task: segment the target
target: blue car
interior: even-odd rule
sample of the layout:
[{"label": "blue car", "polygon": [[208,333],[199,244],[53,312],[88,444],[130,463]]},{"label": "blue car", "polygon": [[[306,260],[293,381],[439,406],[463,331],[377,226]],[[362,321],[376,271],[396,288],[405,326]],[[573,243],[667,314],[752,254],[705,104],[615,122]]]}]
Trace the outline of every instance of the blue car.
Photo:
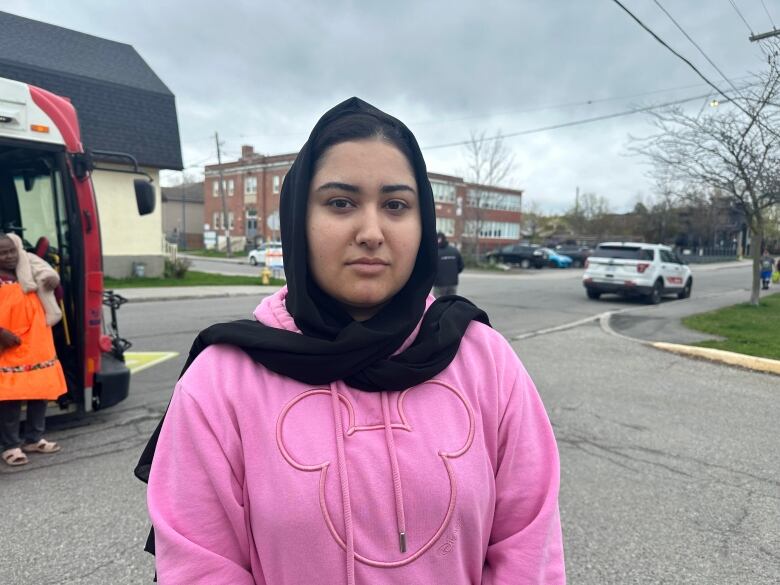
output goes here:
[{"label": "blue car", "polygon": [[572,264],[573,261],[571,257],[557,253],[555,250],[549,248],[545,248],[542,250],[545,255],[548,265],[552,267],[563,268],[569,268]]}]

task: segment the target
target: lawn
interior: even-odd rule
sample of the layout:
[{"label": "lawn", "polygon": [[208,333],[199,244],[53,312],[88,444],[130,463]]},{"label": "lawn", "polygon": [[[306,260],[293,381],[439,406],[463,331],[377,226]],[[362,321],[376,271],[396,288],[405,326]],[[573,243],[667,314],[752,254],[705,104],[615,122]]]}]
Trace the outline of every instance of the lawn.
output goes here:
[{"label": "lawn", "polygon": [[773,359],[780,359],[780,292],[762,298],[759,306],[740,304],[710,312],[683,318],[683,325],[699,331],[727,338],[722,341],[704,341],[695,345]]},{"label": "lawn", "polygon": [[[241,285],[261,285],[260,277],[254,276],[236,276],[207,273],[189,270],[182,278],[131,278],[117,279],[106,277],[103,283],[106,289],[149,287],[208,286]],[[280,286],[286,284],[284,280],[271,278],[271,285]]]}]

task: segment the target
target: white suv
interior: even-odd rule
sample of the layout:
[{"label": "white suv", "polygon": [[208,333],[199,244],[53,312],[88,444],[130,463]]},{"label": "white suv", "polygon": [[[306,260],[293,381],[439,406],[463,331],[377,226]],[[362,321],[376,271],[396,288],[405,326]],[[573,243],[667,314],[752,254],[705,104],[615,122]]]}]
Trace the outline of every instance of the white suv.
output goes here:
[{"label": "white suv", "polygon": [[643,296],[650,304],[659,304],[663,295],[674,293],[681,299],[690,297],[693,282],[691,270],[670,247],[656,244],[611,242],[607,242],[598,245],[586,261],[586,269],[583,275],[583,284],[590,299],[598,299],[602,293],[615,293],[628,296]]},{"label": "white suv", "polygon": [[256,249],[250,251],[248,255],[248,260],[250,264],[254,266],[259,265],[263,266],[267,265],[270,267],[281,266],[282,262],[282,246],[280,242],[269,242],[260,244]]}]

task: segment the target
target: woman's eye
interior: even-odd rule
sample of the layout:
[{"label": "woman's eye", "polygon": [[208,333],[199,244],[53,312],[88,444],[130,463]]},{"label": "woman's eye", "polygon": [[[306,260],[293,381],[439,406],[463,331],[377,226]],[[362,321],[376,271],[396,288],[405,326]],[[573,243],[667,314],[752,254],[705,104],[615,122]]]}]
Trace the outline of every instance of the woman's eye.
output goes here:
[{"label": "woman's eye", "polygon": [[327,205],[334,208],[339,209],[347,209],[354,206],[350,200],[344,199],[333,199],[328,201]]},{"label": "woman's eye", "polygon": [[392,211],[400,211],[409,208],[409,206],[406,202],[399,200],[391,200],[386,203],[387,208]]}]

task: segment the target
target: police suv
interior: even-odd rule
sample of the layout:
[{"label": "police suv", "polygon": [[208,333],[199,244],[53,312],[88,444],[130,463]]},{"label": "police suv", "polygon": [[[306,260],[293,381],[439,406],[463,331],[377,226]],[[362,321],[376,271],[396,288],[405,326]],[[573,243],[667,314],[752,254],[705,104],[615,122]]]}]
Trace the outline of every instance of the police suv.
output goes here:
[{"label": "police suv", "polygon": [[693,281],[691,270],[670,247],[658,244],[611,242],[607,242],[598,245],[586,262],[586,269],[583,275],[583,282],[588,298],[597,300],[603,293],[614,293],[627,296],[639,296],[645,298],[650,304],[659,304],[663,295],[676,294],[680,300],[690,297]]}]

